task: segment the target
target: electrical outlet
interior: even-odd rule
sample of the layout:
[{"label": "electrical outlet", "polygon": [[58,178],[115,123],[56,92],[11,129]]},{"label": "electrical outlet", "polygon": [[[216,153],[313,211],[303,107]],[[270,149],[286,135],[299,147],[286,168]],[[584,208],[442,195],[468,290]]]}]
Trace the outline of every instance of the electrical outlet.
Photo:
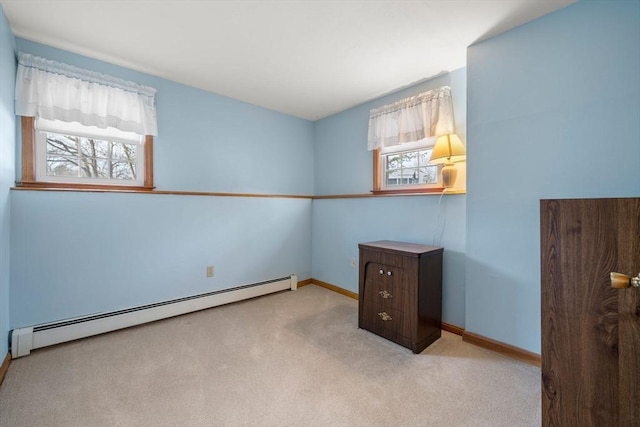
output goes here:
[{"label": "electrical outlet", "polygon": [[214,266],[207,266],[207,277],[213,277],[214,275]]},{"label": "electrical outlet", "polygon": [[357,261],[355,257],[351,258],[351,266],[352,268],[356,268],[357,264]]}]

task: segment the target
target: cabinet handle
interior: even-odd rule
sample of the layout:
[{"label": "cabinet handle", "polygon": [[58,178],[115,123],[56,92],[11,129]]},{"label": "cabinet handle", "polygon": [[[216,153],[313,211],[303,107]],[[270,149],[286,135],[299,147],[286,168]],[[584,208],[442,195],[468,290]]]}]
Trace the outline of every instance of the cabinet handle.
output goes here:
[{"label": "cabinet handle", "polygon": [[611,287],[619,289],[628,288],[631,286],[636,287],[640,287],[640,272],[637,277],[631,277],[620,273],[612,272],[610,274],[611,283]]},{"label": "cabinet handle", "polygon": [[383,321],[388,321],[392,320],[392,317],[385,312],[380,312],[382,313],[378,313],[378,314]]},{"label": "cabinet handle", "polygon": [[379,295],[381,295],[383,299],[387,299],[393,296],[391,294],[385,290],[382,291],[378,291]]},{"label": "cabinet handle", "polygon": [[388,276],[392,276],[392,272],[390,271],[388,271],[387,274]]},{"label": "cabinet handle", "polygon": [[381,268],[381,270],[379,270],[379,274],[382,274],[380,275],[384,274],[384,272]]}]

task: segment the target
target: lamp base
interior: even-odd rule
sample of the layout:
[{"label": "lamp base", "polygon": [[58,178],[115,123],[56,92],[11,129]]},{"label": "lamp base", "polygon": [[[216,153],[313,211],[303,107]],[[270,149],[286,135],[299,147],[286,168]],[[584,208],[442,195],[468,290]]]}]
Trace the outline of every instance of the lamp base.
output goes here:
[{"label": "lamp base", "polygon": [[442,169],[442,176],[443,184],[445,188],[450,188],[454,186],[457,176],[457,168],[453,162],[445,163]]}]

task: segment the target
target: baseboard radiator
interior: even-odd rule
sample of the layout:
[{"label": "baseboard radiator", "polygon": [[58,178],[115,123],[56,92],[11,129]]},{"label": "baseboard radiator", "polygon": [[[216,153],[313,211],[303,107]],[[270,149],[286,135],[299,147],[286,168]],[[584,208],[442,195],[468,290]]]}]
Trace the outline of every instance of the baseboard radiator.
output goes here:
[{"label": "baseboard radiator", "polygon": [[297,286],[297,276],[293,274],[290,276],[192,296],[110,312],[98,314],[56,322],[13,329],[11,333],[11,355],[13,359],[31,354],[31,350],[117,330],[154,321],[260,296],[284,290],[295,290]]}]

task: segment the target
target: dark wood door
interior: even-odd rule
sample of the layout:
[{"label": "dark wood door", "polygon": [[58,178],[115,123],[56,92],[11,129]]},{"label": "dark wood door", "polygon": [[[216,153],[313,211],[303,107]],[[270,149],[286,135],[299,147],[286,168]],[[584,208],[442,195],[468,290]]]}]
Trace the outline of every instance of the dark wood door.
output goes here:
[{"label": "dark wood door", "polygon": [[636,276],[640,271],[640,198],[616,199],[541,200],[542,355],[542,417],[544,426],[640,426],[640,288],[616,289],[611,287],[610,272],[617,272]]}]

